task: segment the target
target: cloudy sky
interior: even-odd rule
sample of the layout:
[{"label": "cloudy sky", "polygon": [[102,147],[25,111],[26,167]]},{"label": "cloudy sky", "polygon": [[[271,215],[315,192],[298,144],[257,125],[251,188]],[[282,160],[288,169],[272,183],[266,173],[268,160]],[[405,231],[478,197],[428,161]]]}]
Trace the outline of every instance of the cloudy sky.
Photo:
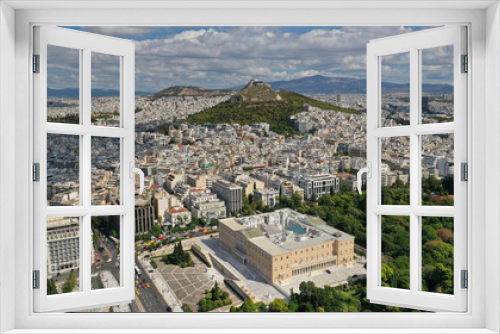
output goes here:
[{"label": "cloudy sky", "polygon": [[[246,83],[252,78],[263,80],[268,82],[293,79],[315,75],[366,78],[366,44],[373,39],[406,33],[422,29],[418,27],[71,27],[74,29],[133,40],[136,45],[136,90],[144,92],[156,92],[167,87],[177,85],[188,85],[209,88],[225,88],[238,86]],[[92,60],[97,63],[92,67],[93,88],[116,88],[118,68],[112,58],[95,55]],[[49,87],[58,89],[68,87],[78,81],[63,78],[65,71],[77,70],[77,63],[70,64],[69,56],[64,62],[53,51],[52,64],[49,56],[49,68],[50,74]],[[438,83],[448,82],[450,78],[445,69],[450,59],[446,50],[438,50],[429,53],[428,66],[433,69],[433,75],[428,76],[429,82]],[[399,83],[408,82],[407,56],[389,58],[383,64],[387,81]]]}]

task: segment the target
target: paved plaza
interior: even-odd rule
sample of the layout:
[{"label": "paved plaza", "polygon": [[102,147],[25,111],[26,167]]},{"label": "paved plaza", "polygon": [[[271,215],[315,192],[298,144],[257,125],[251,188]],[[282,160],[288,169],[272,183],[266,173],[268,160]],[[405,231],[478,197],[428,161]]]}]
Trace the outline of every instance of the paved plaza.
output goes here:
[{"label": "paved plaza", "polygon": [[181,268],[178,266],[170,265],[166,265],[160,260],[156,261],[158,265],[158,271],[176,296],[182,303],[190,306],[196,312],[198,308],[198,301],[205,297],[204,291],[211,289],[214,285],[216,280],[219,281],[219,286],[230,293],[230,297],[233,301],[233,305],[238,306],[243,302],[228,289],[225,286],[218,278],[215,269],[209,268],[194,255],[191,252],[190,254],[195,263],[195,267]]}]

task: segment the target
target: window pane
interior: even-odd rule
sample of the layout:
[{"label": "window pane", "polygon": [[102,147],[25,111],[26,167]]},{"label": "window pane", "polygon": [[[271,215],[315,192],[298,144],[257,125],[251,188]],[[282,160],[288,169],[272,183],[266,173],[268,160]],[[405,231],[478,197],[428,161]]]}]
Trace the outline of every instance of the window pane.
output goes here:
[{"label": "window pane", "polygon": [[120,287],[120,224],[121,216],[91,216],[92,241],[91,254],[92,259],[91,264],[91,276],[92,274],[91,285],[93,290],[116,287]]},{"label": "window pane", "polygon": [[405,53],[397,54],[380,57],[381,65],[381,126],[386,127],[408,125],[410,121],[410,110],[409,106],[410,98],[410,70],[410,58],[409,51]]},{"label": "window pane", "polygon": [[453,206],[454,202],[454,134],[440,134],[438,135],[431,135],[421,136],[422,144],[422,199],[423,205],[430,205]]},{"label": "window pane", "polygon": [[80,233],[80,217],[47,217],[47,295],[75,292],[79,291],[79,275],[80,259],[79,255]]},{"label": "window pane", "polygon": [[120,126],[120,57],[92,52],[91,58],[92,76],[92,99],[91,103],[92,117],[91,125],[108,126]]},{"label": "window pane", "polygon": [[120,205],[120,138],[92,137],[91,143],[92,151],[92,205]]},{"label": "window pane", "polygon": [[422,72],[422,102],[421,106],[422,114],[422,124],[431,123],[452,122],[454,118],[454,75],[453,70],[454,64],[453,49],[453,45],[452,45],[421,50]]},{"label": "window pane", "polygon": [[80,50],[50,45],[47,45],[47,122],[53,122],[79,124],[79,96],[80,78],[79,74],[80,68]]},{"label": "window pane", "polygon": [[382,205],[409,205],[410,197],[410,186],[409,182],[410,166],[410,141],[409,137],[391,137],[387,138],[381,138],[381,168],[380,173],[382,190]]},{"label": "window pane", "polygon": [[79,205],[79,136],[75,135],[47,134],[47,206],[70,206]]},{"label": "window pane", "polygon": [[410,220],[408,216],[382,216],[381,219],[382,238],[381,243],[382,258],[381,265],[381,280],[382,286],[405,289],[410,289],[410,283]]},{"label": "window pane", "polygon": [[422,290],[425,291],[449,294],[453,294],[454,260],[454,219],[450,217],[422,217]]}]

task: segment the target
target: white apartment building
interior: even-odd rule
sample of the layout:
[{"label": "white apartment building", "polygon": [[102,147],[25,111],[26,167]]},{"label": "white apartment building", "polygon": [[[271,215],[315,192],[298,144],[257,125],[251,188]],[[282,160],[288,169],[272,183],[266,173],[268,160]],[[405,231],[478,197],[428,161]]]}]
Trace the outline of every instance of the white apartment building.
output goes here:
[{"label": "white apartment building", "polygon": [[166,220],[171,223],[169,224],[175,225],[179,225],[183,226],[191,222],[192,216],[190,211],[189,211],[185,208],[181,206],[176,206],[178,207],[173,207],[169,208],[166,212]]},{"label": "white apartment building", "polygon": [[47,230],[48,274],[54,274],[61,272],[68,271],[79,267],[79,217],[47,217]]},{"label": "white apartment building", "polygon": [[339,179],[335,176],[328,173],[310,171],[306,171],[306,173],[294,177],[294,183],[298,184],[298,186],[304,189],[305,198],[310,199],[314,193],[318,198],[319,198],[326,194],[330,194],[332,191],[337,193],[340,189],[340,184]]},{"label": "white apartment building", "polygon": [[272,188],[264,188],[260,189],[256,189],[254,195],[254,201],[257,201],[262,200],[265,206],[272,207],[279,203],[279,191],[276,190]]}]

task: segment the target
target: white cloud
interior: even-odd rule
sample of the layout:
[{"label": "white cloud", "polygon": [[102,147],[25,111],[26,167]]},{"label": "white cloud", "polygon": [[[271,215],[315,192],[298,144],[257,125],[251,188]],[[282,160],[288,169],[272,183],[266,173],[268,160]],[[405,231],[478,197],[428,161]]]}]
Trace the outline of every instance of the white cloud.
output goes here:
[{"label": "white cloud", "polygon": [[[411,27],[365,27],[319,28],[303,33],[280,27],[187,28],[177,33],[146,39],[147,35],[164,28],[144,27],[91,27],[84,30],[115,36],[137,36],[140,40],[136,40],[136,88],[142,91],[158,91],[171,85],[196,85],[212,88],[232,87],[243,84],[252,77],[267,81],[288,80],[313,75],[366,77],[366,44],[373,39],[411,32]],[[402,81],[406,74],[401,67],[404,57],[393,57],[385,65],[389,67],[395,82]],[[438,50],[428,56],[432,66],[445,66],[437,62],[445,56]],[[444,80],[444,78],[436,79],[429,75],[430,80]]]}]

